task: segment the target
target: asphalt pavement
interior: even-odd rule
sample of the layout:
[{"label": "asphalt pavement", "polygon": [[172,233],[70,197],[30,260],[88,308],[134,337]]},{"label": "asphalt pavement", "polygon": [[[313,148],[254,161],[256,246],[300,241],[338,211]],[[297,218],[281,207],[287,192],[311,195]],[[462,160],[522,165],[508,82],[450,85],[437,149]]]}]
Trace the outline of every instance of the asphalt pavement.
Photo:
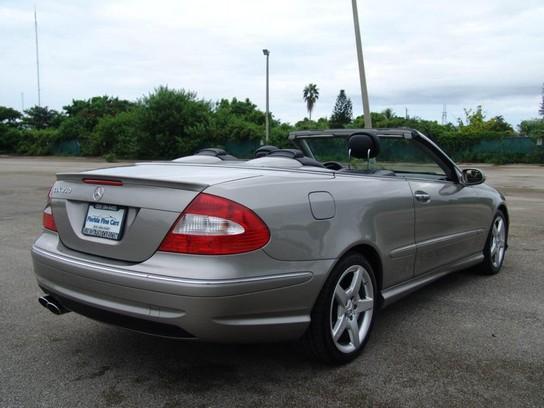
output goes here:
[{"label": "asphalt pavement", "polygon": [[489,183],[506,194],[511,216],[510,246],[503,269],[499,275],[486,277],[465,271],[448,276],[381,311],[370,340],[363,354],[351,364],[340,367],[324,366],[312,360],[301,343],[246,345],[221,345],[184,342],[152,337],[101,324],[71,313],[55,317],[36,302],[40,291],[34,281],[29,247],[41,228],[41,211],[56,172],[89,169],[111,164],[91,160],[48,158],[0,158],[0,407],[196,407],[273,406],[476,407],[544,407],[544,401],[544,167],[536,166],[484,166]]}]

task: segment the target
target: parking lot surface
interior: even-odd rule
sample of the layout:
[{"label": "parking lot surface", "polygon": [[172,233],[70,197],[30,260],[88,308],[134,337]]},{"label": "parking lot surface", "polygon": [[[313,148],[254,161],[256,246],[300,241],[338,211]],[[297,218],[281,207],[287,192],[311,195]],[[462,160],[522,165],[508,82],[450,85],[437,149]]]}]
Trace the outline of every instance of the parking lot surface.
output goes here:
[{"label": "parking lot surface", "polygon": [[220,345],[182,342],[148,336],[101,324],[71,313],[55,317],[36,302],[40,293],[32,272],[30,247],[41,228],[41,211],[55,173],[101,167],[109,164],[92,160],[43,158],[0,158],[0,407],[89,407],[140,406],[158,407],[229,406],[339,406],[475,407],[479,406],[544,407],[544,167],[519,165],[505,166],[483,166],[489,182],[507,196],[511,219],[510,246],[502,273],[485,278],[467,270],[448,276],[381,311],[366,349],[356,361],[341,368],[319,365],[309,357],[301,344]]}]

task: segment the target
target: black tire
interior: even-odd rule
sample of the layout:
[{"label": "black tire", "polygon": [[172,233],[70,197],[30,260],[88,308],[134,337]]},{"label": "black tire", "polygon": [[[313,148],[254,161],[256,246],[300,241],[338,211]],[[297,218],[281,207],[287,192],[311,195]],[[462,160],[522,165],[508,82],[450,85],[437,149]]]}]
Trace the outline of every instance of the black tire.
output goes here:
[{"label": "black tire", "polygon": [[[348,253],[336,264],[322,289],[311,314],[311,323],[305,335],[306,342],[316,358],[328,364],[344,364],[353,360],[361,353],[369,338],[374,322],[377,310],[377,288],[376,281],[371,264],[360,253]],[[338,299],[335,293],[338,284],[342,286],[349,282],[349,288],[344,292],[348,294],[355,281],[355,273],[361,270],[362,281],[356,295],[359,300],[348,300],[347,307],[340,308]],[[361,322],[359,335],[365,335],[362,339],[356,340],[359,344],[353,351],[342,351],[338,348],[344,346],[341,341],[346,343],[345,349],[353,347],[352,335],[355,326],[351,326],[352,321]],[[332,334],[333,326],[333,318],[338,325],[341,319],[345,320],[347,326],[341,337],[335,341]],[[365,310],[370,304],[370,300],[372,300],[372,309]],[[360,302],[363,311],[357,311]],[[367,292],[372,292],[372,298],[368,296]],[[365,295],[364,299],[360,297],[361,293]],[[348,275],[353,273],[353,278]],[[370,278],[370,286],[367,279]],[[351,315],[348,314],[351,309]],[[366,306],[361,302],[365,302]]]},{"label": "black tire", "polygon": [[[485,275],[493,275],[498,273],[501,269],[504,262],[507,247],[508,237],[508,225],[504,213],[500,210],[498,210],[493,219],[488,235],[485,247],[484,248],[484,260],[477,268],[478,272]],[[494,238],[494,228],[501,221],[504,229],[503,251],[500,261],[498,263],[493,252]]]}]

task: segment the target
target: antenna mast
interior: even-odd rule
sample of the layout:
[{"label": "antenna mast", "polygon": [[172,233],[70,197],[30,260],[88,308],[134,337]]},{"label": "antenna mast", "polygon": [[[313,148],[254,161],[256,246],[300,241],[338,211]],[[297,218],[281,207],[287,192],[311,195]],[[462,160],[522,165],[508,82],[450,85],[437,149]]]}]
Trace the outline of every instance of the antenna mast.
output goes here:
[{"label": "antenna mast", "polygon": [[41,101],[40,80],[39,61],[39,57],[38,36],[38,31],[37,18],[36,7],[34,11],[35,33],[35,40],[36,58],[36,62],[37,82],[38,104],[38,106],[41,106]]},{"label": "antenna mast", "polygon": [[442,125],[446,125],[448,120],[447,119],[447,109],[446,104],[443,104],[442,121]]}]

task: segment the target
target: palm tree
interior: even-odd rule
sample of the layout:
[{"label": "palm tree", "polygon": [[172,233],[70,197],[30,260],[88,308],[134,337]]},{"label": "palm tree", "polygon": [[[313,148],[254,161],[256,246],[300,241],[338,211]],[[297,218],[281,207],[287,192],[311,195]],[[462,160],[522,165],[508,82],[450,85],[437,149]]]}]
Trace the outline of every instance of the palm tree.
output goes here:
[{"label": "palm tree", "polygon": [[315,104],[319,97],[319,89],[318,89],[316,84],[310,83],[303,90],[303,98],[306,103],[306,106],[309,114],[309,118],[311,121],[311,114]]},{"label": "palm tree", "polygon": [[392,119],[395,115],[394,111],[390,108],[387,108],[382,112],[383,116],[387,119]]}]

